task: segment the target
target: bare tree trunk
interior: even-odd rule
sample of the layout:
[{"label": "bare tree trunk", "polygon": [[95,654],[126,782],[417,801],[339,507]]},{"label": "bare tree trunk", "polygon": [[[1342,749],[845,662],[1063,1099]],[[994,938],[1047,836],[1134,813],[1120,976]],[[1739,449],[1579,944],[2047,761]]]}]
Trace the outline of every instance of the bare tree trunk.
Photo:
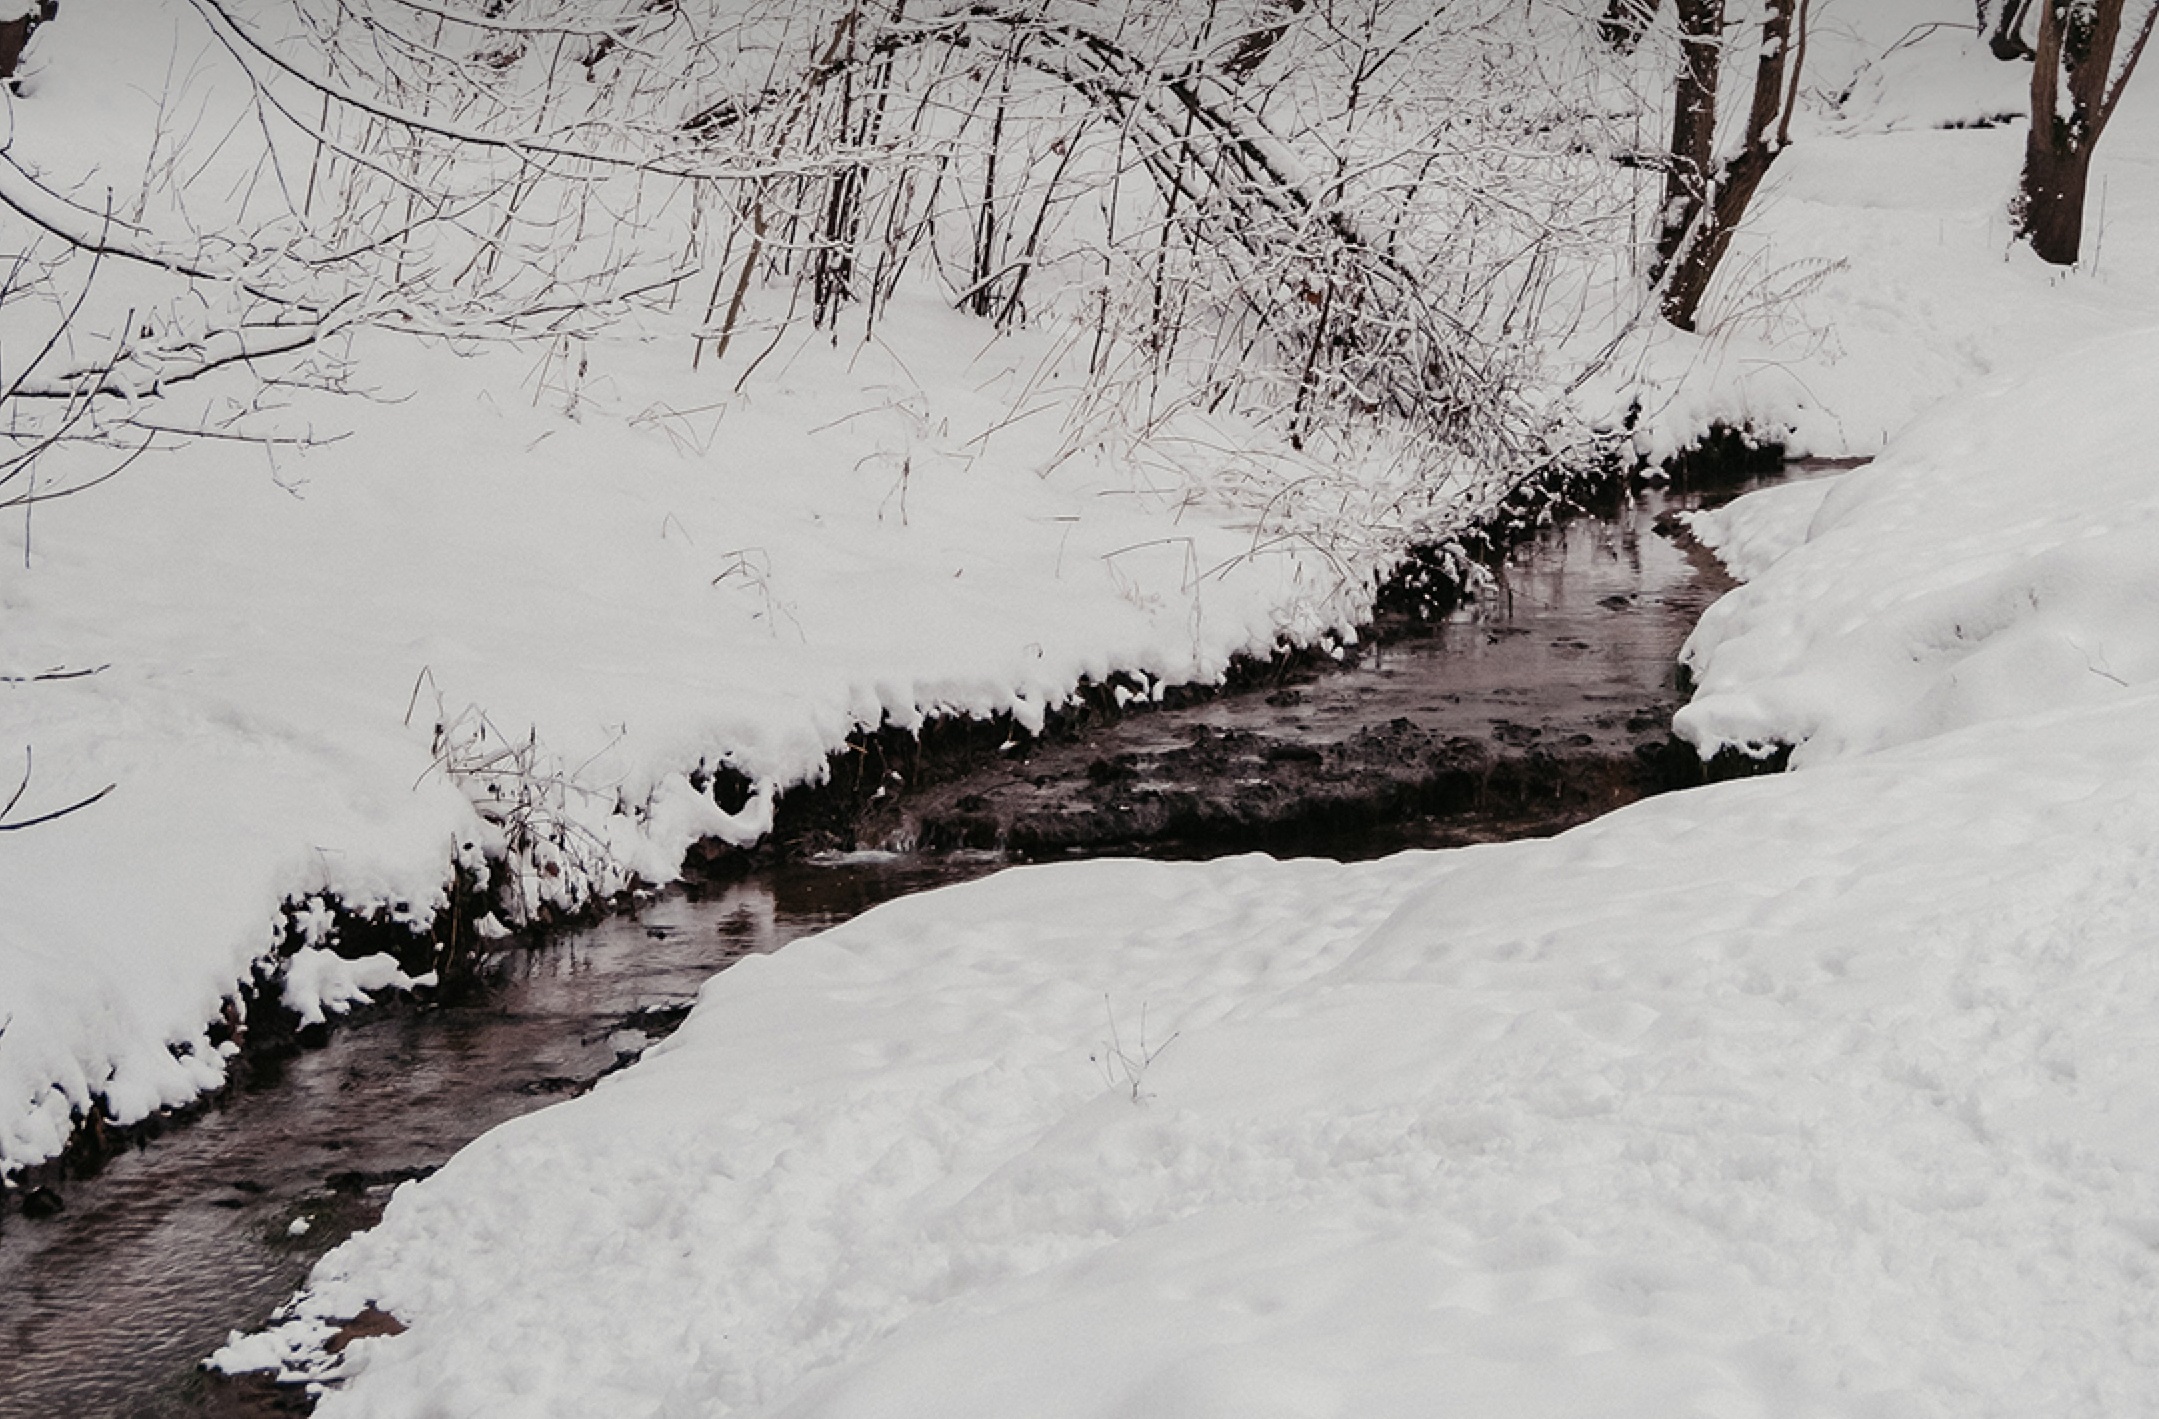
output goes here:
[{"label": "bare tree trunk", "polygon": [[1692,230],[1707,199],[1711,179],[1722,41],[1723,0],[1677,0],[1676,7],[1681,34],[1682,62],[1676,79],[1672,134],[1651,281],[1661,280]]},{"label": "bare tree trunk", "polygon": [[11,20],[0,22],[0,80],[12,82],[16,76],[22,55],[30,37],[38,25],[52,20],[56,17],[58,6],[57,0],[42,0],[32,12]]},{"label": "bare tree trunk", "polygon": [[2028,145],[2020,186],[2016,229],[2041,259],[2055,265],[2073,266],[2080,258],[2091,149],[2085,145],[2032,141]]},{"label": "bare tree trunk", "polygon": [[2079,258],[2091,156],[2152,33],[2159,6],[2148,11],[2117,74],[2114,59],[2121,28],[2123,0],[2042,0],[2032,87],[2032,118],[2019,190],[2011,208],[2014,227],[2041,259],[2057,265],[2073,265]]},{"label": "bare tree trunk", "polygon": [[28,40],[31,23],[29,15],[12,20],[0,21],[0,79],[12,81],[16,74],[20,59]]},{"label": "bare tree trunk", "polygon": [[1768,0],[1751,105],[1743,145],[1718,171],[1711,192],[1693,208],[1688,229],[1679,237],[1660,301],[1660,314],[1679,329],[1694,329],[1701,302],[1748,207],[1779,153],[1788,145],[1791,111],[1796,102],[1798,76],[1803,63],[1806,19],[1803,0]]}]

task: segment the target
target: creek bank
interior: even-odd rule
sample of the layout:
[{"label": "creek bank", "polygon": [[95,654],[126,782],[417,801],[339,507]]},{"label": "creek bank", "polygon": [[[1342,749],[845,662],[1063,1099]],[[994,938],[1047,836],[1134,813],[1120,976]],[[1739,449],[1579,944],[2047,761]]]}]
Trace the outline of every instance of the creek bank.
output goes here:
[{"label": "creek bank", "polygon": [[307,1411],[305,1393],[197,1369],[234,1327],[256,1327],[302,1283],[314,1260],[353,1231],[370,1227],[400,1181],[424,1175],[487,1129],[585,1089],[678,1025],[707,979],[745,955],[771,952],[892,898],[995,870],[999,860],[962,854],[943,859],[770,867],[733,884],[644,895],[586,929],[558,933],[531,949],[492,950],[469,991],[415,1005],[393,995],[254,1077],[186,1127],[168,1129],[154,1147],[118,1151],[95,1175],[65,1184],[66,1210],[34,1225],[16,1219],[0,1236],[0,1414],[205,1419]]},{"label": "creek bank", "polygon": [[[1701,612],[1734,584],[1676,516],[1762,481],[1760,452],[1687,464],[1665,480],[1614,480],[1467,547],[1456,543],[1413,560],[1380,597],[1381,612],[1361,639],[1242,662],[1220,686],[1156,687],[1120,679],[1085,688],[1033,735],[1006,720],[933,720],[917,732],[861,731],[831,760],[826,781],[781,795],[771,836],[749,852],[714,847],[701,855],[705,871],[723,874],[744,862],[827,852],[993,850],[1024,860],[1113,852],[1195,857],[1245,850],[1347,857],[1552,834],[1650,794],[1781,769],[1785,759],[1724,753],[1706,762],[1668,730],[1688,693],[1675,653]],[[748,798],[748,783],[715,784],[723,808]]]},{"label": "creek bank", "polygon": [[[120,1305],[89,1257],[103,1244],[126,1275],[132,1225],[109,1200],[158,1178],[156,1207],[194,1215],[193,1230],[158,1245],[157,1267],[216,1250],[211,1276],[234,1270],[233,1246],[265,1274],[263,1310],[288,1293],[306,1256],[371,1217],[398,1178],[439,1162],[488,1125],[585,1089],[671,1031],[724,954],[689,952],[668,980],[632,981],[712,928],[674,913],[724,913],[751,950],[840,919],[892,894],[983,872],[1018,857],[1121,851],[1183,856],[1253,847],[1361,858],[1398,848],[1553,832],[1636,796],[1711,774],[1664,727],[1683,695],[1672,656],[1702,608],[1729,584],[1667,515],[1692,495],[1651,486],[1484,554],[1487,592],[1447,610],[1432,599],[1399,601],[1360,642],[1242,663],[1224,687],[1162,687],[1120,677],[1083,693],[1032,737],[1007,722],[937,719],[912,736],[888,728],[859,735],[825,784],[781,797],[775,833],[755,850],[719,853],[677,893],[621,897],[593,931],[483,938],[491,884],[459,879],[451,905],[422,930],[388,916],[363,921],[313,903],[317,926],[281,947],[396,953],[409,969],[460,957],[464,967],[423,998],[390,994],[329,1026],[279,1020],[280,996],[265,976],[245,1005],[231,1084],[161,1148],[120,1156],[180,1120],[178,1114],[135,1131],[89,1126],[71,1164],[93,1178],[62,1190],[63,1216],[13,1229],[19,1276],[87,1299],[38,1303],[41,1313],[185,1311],[200,1281],[159,1302]],[[185,1391],[174,1414],[304,1411],[295,1391],[167,1370],[159,1392]],[[569,1016],[533,1007],[527,979],[557,973],[586,996]],[[259,1303],[239,1300],[214,1316],[195,1359]],[[724,807],[751,788],[721,775],[706,785]],[[245,1135],[254,1158],[217,1153],[226,1135]],[[857,864],[832,866],[832,849],[863,849]],[[938,848],[894,859],[890,848]]]},{"label": "creek bank", "polygon": [[[1778,460],[1776,452],[1725,433],[1655,479],[1611,473],[1512,499],[1484,529],[1410,557],[1379,595],[1374,620],[1361,637],[1240,658],[1217,685],[1167,685],[1124,674],[1082,686],[1032,734],[1010,719],[933,716],[918,729],[864,728],[830,758],[824,781],[780,793],[771,834],[748,850],[711,840],[693,850],[690,873],[709,882],[830,852],[987,850],[1020,860],[1115,852],[1191,857],[1246,850],[1353,857],[1554,833],[1647,795],[1782,766],[1728,754],[1705,765],[1666,728],[1684,695],[1672,659],[1688,625],[1732,582],[1671,518],[1671,509],[1738,492]],[[482,929],[512,890],[508,864],[494,862],[490,881],[458,868],[446,904],[425,920],[392,912],[356,913],[330,898],[286,904],[287,937],[230,1002],[213,1038],[230,1052],[224,1087],[125,1127],[89,1110],[58,1157],[13,1173],[0,1188],[0,1210],[49,1214],[65,1204],[67,1182],[93,1176],[112,1158],[275,1078],[286,1060],[327,1040],[332,1022],[306,1023],[282,1002],[282,963],[310,944],[350,959],[388,953],[408,975],[437,974],[441,987],[354,1005],[339,1021],[433,1006],[469,995],[506,955],[630,905],[635,892],[588,900],[580,912],[552,912],[506,939]],[[1546,585],[1539,559],[1567,565],[1600,559],[1630,574],[1660,545],[1666,583],[1648,592],[1624,579],[1596,595]],[[1631,681],[1583,688],[1553,668],[1597,663],[1599,648],[1646,608],[1657,626],[1633,651]],[[1467,665],[1535,644],[1529,675],[1549,680],[1544,696],[1509,672],[1460,693],[1447,682]],[[729,813],[746,806],[756,786],[723,765],[699,783]],[[1573,598],[1563,625],[1533,630],[1513,615],[1518,603]],[[1390,683],[1428,659],[1444,668],[1390,709]]]}]

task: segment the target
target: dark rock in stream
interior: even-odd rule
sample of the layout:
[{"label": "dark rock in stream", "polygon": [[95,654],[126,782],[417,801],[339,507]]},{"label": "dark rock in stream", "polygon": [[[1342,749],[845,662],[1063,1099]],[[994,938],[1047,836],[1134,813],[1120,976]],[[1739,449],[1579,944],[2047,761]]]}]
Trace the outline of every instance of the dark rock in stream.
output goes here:
[{"label": "dark rock in stream", "polygon": [[27,1219],[40,1220],[55,1216],[64,1210],[65,1204],[60,1194],[52,1188],[43,1186],[30,1189],[24,1195],[22,1201],[22,1213]]}]

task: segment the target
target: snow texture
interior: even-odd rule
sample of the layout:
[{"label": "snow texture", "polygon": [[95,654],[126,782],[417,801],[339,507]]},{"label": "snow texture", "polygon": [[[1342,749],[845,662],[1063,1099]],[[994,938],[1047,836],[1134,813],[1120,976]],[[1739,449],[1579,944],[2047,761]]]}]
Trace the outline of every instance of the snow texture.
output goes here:
[{"label": "snow texture", "polygon": [[[1403,489],[1369,466],[1324,466],[1229,418],[1169,420],[1151,445],[1116,447],[1056,402],[1065,332],[1049,327],[994,341],[935,292],[906,289],[873,343],[835,349],[823,335],[781,342],[745,393],[686,367],[680,330],[629,321],[579,358],[361,336],[350,350],[366,399],[279,391],[271,427],[320,446],[163,448],[102,489],[38,508],[0,533],[0,752],[35,750],[26,813],[113,790],[92,808],[0,840],[0,1175],[52,1157],[91,1110],[131,1123],[220,1086],[227,1063],[212,1028],[259,977],[307,1019],[398,982],[280,962],[313,901],[424,925],[444,903],[454,865],[481,865],[504,844],[482,765],[522,754],[514,812],[544,819],[577,855],[524,865],[519,899],[532,911],[675,875],[693,840],[756,838],[780,788],[814,778],[852,730],[950,712],[1037,722],[1083,680],[1210,681],[1237,655],[1346,632],[1395,544],[1344,531],[1409,496],[1450,517],[1449,488]],[[2094,169],[2105,212],[2086,268],[2057,273],[2012,247],[2002,213],[2021,138],[2016,127],[1950,128],[2017,107],[2010,72],[1944,29],[1881,56],[1915,24],[1966,5],[1822,3],[1812,104],[1692,337],[1627,323],[1639,304],[1585,299],[1577,343],[1620,352],[1578,395],[1600,417],[1639,401],[1641,451],[1669,452],[1718,419],[1785,435],[1796,450],[1866,454],[1940,398],[2159,318],[2158,84],[2132,84]],[[1823,509],[1833,519],[1780,573],[1768,559],[1807,539],[1794,518],[1731,514],[1730,554],[1765,590],[1707,626],[1693,653],[1708,687],[1688,730],[1704,745],[1801,738],[1808,763],[2048,705],[2121,714],[2151,676],[2143,570],[2129,484],[2078,484],[2122,506],[2119,535],[2083,539],[2054,492],[2087,475],[2041,442],[2089,437],[2109,468],[2126,469],[2149,378],[2098,401],[2088,380],[2032,425],[1968,415],[2026,460],[1973,456],[1992,476],[2000,547],[2052,547],[2037,572],[1998,549],[1962,583],[1853,583],[1818,621],[1770,586],[1776,575],[1826,588],[1875,517],[1869,474]],[[59,186],[133,181],[155,131],[237,132],[227,63],[191,8],[164,0],[72,0],[34,42],[24,97],[6,96],[9,147]],[[859,1314],[832,1300],[811,1351],[781,1340],[746,1393],[771,1394],[893,1313],[869,1280]],[[1148,1007],[1159,1038],[1207,1008],[1140,982],[1067,1004],[1054,1050]],[[728,814],[692,778],[726,765],[757,785],[743,810]],[[1963,475],[1922,451],[1907,472],[1956,510]],[[1334,522],[1280,522],[1283,502],[1345,509]],[[1807,622],[1788,664],[1760,626]],[[1158,1063],[1205,1054],[1187,1034]]]},{"label": "snow texture", "polygon": [[[2159,331],[2110,341],[2022,381],[1984,386],[1911,430],[1867,470],[1751,497],[1699,525],[1755,577],[1706,616],[1691,653],[1705,683],[1685,722],[1705,745],[1804,733],[1800,771],[1653,799],[1556,838],[1345,865],[1248,857],[1200,865],[1106,862],[1026,869],[896,903],[711,980],[681,1031],[590,1095],[501,1127],[395,1197],[381,1226],[328,1255],[280,1331],[236,1341],[219,1362],[332,1380],[323,1419],[456,1415],[762,1415],[804,1419],[1194,1416],[2003,1416],[2152,1413],[2159,1403],[2159,972],[2149,901],[2159,870],[2159,532],[2139,410],[2159,368]],[[412,1327],[326,1357],[321,1338],[369,1305]]]},{"label": "snow texture", "polygon": [[[1798,772],[1645,803],[1557,839],[1367,863],[1096,864],[1023,870],[900,903],[714,979],[682,1030],[594,1092],[488,1133],[325,1260],[276,1332],[235,1339],[219,1362],[336,1379],[324,1419],[569,1415],[1125,1419],[1339,1415],[1964,1416],[2159,1413],[2159,968],[2149,906],[2159,861],[2159,549],[2146,417],[2159,368],[2159,83],[2134,83],[2099,151],[2091,259],[2062,273],[2015,247],[2003,215],[2021,144],[2020,76],[1957,33],[1965,0],[1819,0],[1808,106],[1692,336],[1640,322],[1640,282],[1576,280],[1582,406],[1662,455],[1721,420],[1820,454],[1884,454],[1865,472],[1750,499],[1696,525],[1746,579],[1688,647],[1702,691],[1679,725],[1703,750],[1795,743]],[[1212,680],[1235,654],[1340,633],[1363,613],[1391,546],[1351,530],[1410,496],[1449,516],[1452,493],[1302,456],[1233,419],[1186,414],[1121,443],[1059,401],[1070,339],[1051,323],[994,341],[935,290],[905,288],[872,343],[784,339],[743,393],[687,367],[681,324],[633,318],[576,354],[357,338],[365,401],[279,391],[272,422],[316,448],[186,445],[0,533],[0,750],[35,749],[23,811],[107,798],[0,844],[0,1173],[53,1157],[86,1111],[136,1121],[224,1080],[211,1027],[260,976],[309,1021],[406,983],[387,958],[339,959],[330,904],[423,924],[520,821],[565,846],[519,863],[526,912],[674,875],[697,837],[747,842],[855,729],[955,712],[1036,724],[1084,679]],[[168,0],[68,0],[7,107],[9,151],[80,192],[144,171],[151,132],[237,133],[230,73],[193,9]],[[329,1353],[337,1325],[373,1305],[410,1328]],[[695,785],[724,765],[755,785],[734,813]],[[1281,523],[1285,493],[1336,520]]]},{"label": "snow texture", "polygon": [[898,904],[714,979],[681,1032],[590,1096],[499,1128],[394,1200],[382,1226],[329,1256],[301,1304],[300,1336],[373,1303],[413,1329],[351,1346],[324,1419],[430,1414],[1123,1415],[2004,1415],[2146,1412],[2159,1402],[2159,1123],[2147,1083],[2159,1061],[2159,977],[2147,901],[2159,860],[2159,694],[2146,686],[2098,703],[2000,717],[1798,773],[1650,801],[1557,839],[1343,866],[1317,862],[1103,863],[1023,870]]},{"label": "snow texture", "polygon": [[2159,679],[2159,464],[2145,421],[2123,415],[2147,402],[2159,361],[2159,329],[2099,342],[2022,379],[1996,380],[1917,423],[1879,461],[1830,485],[1801,484],[1695,519],[1694,526],[1750,582],[1707,612],[1682,654],[1699,687],[1675,727],[1703,750],[1795,745],[1794,763],[1811,764],[1990,720],[2126,699]]},{"label": "snow texture", "polygon": [[[156,453],[92,494],[41,505],[0,533],[0,752],[35,751],[24,815],[114,788],[94,807],[0,841],[0,1176],[55,1155],[90,1111],[128,1124],[221,1085],[226,1063],[210,1032],[259,975],[308,1019],[338,1008],[283,965],[290,904],[325,901],[424,927],[447,900],[453,863],[483,871],[516,818],[559,840],[553,857],[521,857],[514,906],[531,915],[675,877],[696,840],[756,841],[780,788],[815,780],[856,729],[1003,713],[1031,729],[1086,681],[1213,682],[1237,656],[1346,633],[1367,612],[1386,549],[1263,521],[1286,482],[1353,506],[1417,502],[1460,519],[1447,486],[1406,489],[1367,468],[1323,466],[1231,419],[1168,418],[1153,449],[1070,427],[1052,396],[1070,342],[1056,329],[997,339],[934,293],[903,289],[877,342],[841,346],[806,328],[780,343],[745,394],[692,367],[681,323],[629,320],[576,361],[547,348],[470,348],[362,333],[350,352],[364,398],[281,391],[266,430],[320,441],[311,448],[202,442]],[[175,74],[191,77],[184,99],[217,115],[236,90],[209,35],[183,5],[76,0],[39,36],[36,94],[11,106],[17,148],[66,158],[72,170],[133,172]],[[729,814],[691,779],[724,765],[756,785],[748,806]]]}]

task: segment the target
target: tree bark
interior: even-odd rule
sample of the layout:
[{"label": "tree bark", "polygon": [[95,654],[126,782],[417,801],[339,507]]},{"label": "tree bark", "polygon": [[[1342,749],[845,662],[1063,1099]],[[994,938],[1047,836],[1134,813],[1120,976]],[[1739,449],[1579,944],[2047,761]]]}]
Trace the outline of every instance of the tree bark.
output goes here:
[{"label": "tree bark", "polygon": [[1660,299],[1660,315],[1679,329],[1694,330],[1702,300],[1756,192],[1788,140],[1790,110],[1796,98],[1799,57],[1803,57],[1805,17],[1799,0],[1769,0],[1764,18],[1757,70],[1744,140],[1738,152],[1718,169],[1711,190],[1695,204],[1674,244]]},{"label": "tree bark", "polygon": [[1651,279],[1660,281],[1679,252],[1707,200],[1711,176],[1721,53],[1722,0],[1678,0],[1676,6],[1681,34],[1682,62],[1676,78],[1672,133]]},{"label": "tree bark", "polygon": [[2090,160],[2090,147],[2037,143],[2028,144],[2021,182],[2018,231],[2042,260],[2061,266],[2074,266],[2080,257]]},{"label": "tree bark", "polygon": [[1601,38],[1608,47],[1622,54],[1632,52],[1660,8],[1660,0],[1608,0],[1597,28]]},{"label": "tree bark", "polygon": [[28,40],[31,23],[29,15],[0,22],[0,80],[12,81],[16,75],[21,56]]},{"label": "tree bark", "polygon": [[30,36],[40,24],[52,21],[57,16],[58,0],[41,0],[31,13],[0,23],[0,80],[12,83],[17,74],[21,58]]},{"label": "tree bark", "polygon": [[2120,36],[2123,0],[2042,0],[2031,89],[2031,123],[2019,189],[2012,206],[2013,227],[2041,259],[2056,265],[2073,265],[2080,259],[2084,209],[2092,154],[2159,19],[2159,7],[2148,10],[2117,73],[2114,59]]}]

